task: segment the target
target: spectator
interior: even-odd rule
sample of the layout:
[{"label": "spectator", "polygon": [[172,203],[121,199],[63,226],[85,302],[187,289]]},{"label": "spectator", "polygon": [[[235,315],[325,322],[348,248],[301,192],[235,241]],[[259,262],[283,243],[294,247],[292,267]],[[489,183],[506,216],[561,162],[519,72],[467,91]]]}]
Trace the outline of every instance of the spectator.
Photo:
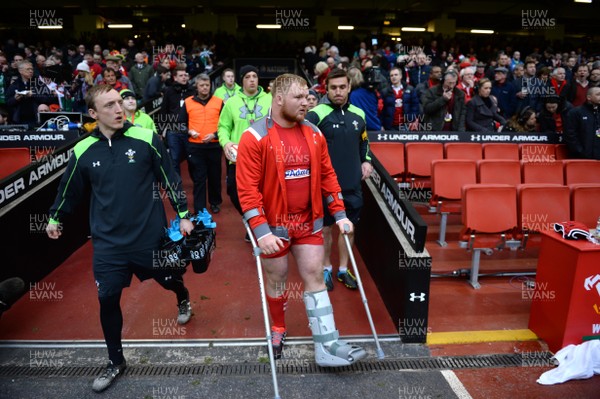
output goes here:
[{"label": "spectator", "polygon": [[135,64],[130,68],[129,73],[129,78],[131,82],[133,91],[138,99],[141,99],[145,97],[145,93],[144,92],[147,84],[154,72],[153,68],[145,62],[143,55],[140,53],[136,53],[134,57]]},{"label": "spectator", "polygon": [[95,84],[91,74],[89,65],[84,60],[77,65],[76,70],[77,74],[72,83],[69,91],[72,99],[73,99],[73,110],[76,112],[87,113],[88,111],[85,102],[85,96],[88,90]]},{"label": "spectator", "polygon": [[427,54],[421,52],[416,55],[415,65],[409,69],[409,83],[414,86],[416,86],[429,80],[429,75],[432,68],[431,66],[427,64]]},{"label": "spectator", "polygon": [[387,130],[408,130],[407,126],[413,121],[415,121],[420,109],[420,105],[416,90],[405,82],[401,81],[403,76],[400,68],[394,67],[390,70],[390,75],[391,87],[383,94],[384,104],[384,108],[381,118],[383,126]]},{"label": "spectator", "polygon": [[49,103],[49,99],[45,96],[41,96],[40,93],[34,93],[32,85],[33,67],[29,61],[22,61],[17,67],[20,75],[18,80],[11,84],[6,93],[6,103],[11,116],[11,123],[20,124],[27,124],[31,126],[35,125],[37,118],[37,108],[40,103]]},{"label": "spectator", "polygon": [[86,51],[84,55],[84,61],[88,64],[92,78],[95,80],[97,76],[101,75],[103,67],[98,63],[94,60],[94,57],[92,53],[88,51]]},{"label": "spectator", "polygon": [[521,53],[518,51],[514,51],[513,53],[513,57],[511,58],[509,66],[510,70],[510,71],[514,71],[515,67],[518,65],[523,65],[523,63],[521,60]]},{"label": "spectator", "polygon": [[600,66],[596,66],[591,70],[589,79],[590,85],[590,87],[600,87]]},{"label": "spectator", "polygon": [[320,100],[320,97],[318,93],[314,90],[309,90],[309,93],[307,97],[307,101],[308,103],[307,108],[307,112],[317,106]]},{"label": "spectator", "polygon": [[179,118],[186,99],[196,93],[195,89],[189,86],[189,77],[185,65],[180,65],[175,68],[174,84],[166,88],[160,110],[161,122],[158,127],[160,131],[166,130],[166,138],[169,150],[169,154],[173,162],[175,170],[179,176],[181,176],[180,163],[187,158],[187,132],[181,129]]},{"label": "spectator", "polygon": [[315,75],[314,79],[318,82],[313,85],[312,89],[316,91],[323,96],[326,92],[325,82],[330,70],[327,63],[320,61],[315,66]]},{"label": "spectator", "polygon": [[128,85],[119,80],[117,76],[117,72],[112,69],[107,67],[103,71],[101,75],[103,79],[98,84],[105,84],[109,85],[113,88],[119,92],[124,89],[129,89]]},{"label": "spectator", "polygon": [[559,96],[553,95],[544,98],[544,107],[538,116],[539,126],[539,132],[552,132],[560,134],[563,133],[566,120],[566,116],[568,112],[572,108],[569,102],[563,101]]},{"label": "spectator", "polygon": [[587,64],[579,64],[575,70],[574,78],[568,85],[565,89],[566,95],[566,99],[575,107],[583,105],[587,100],[587,92],[589,84],[589,70]]},{"label": "spectator", "polygon": [[[351,89],[349,97],[349,102],[363,111],[365,115],[367,130],[382,130],[382,125],[379,116],[379,96],[377,92],[377,88],[374,84],[368,85],[365,81],[361,72],[358,68],[351,68],[348,72],[348,78],[350,83]],[[365,70],[365,74],[369,74],[373,73],[373,68]]]},{"label": "spectator", "polygon": [[600,160],[600,137],[598,133],[600,130],[600,88],[596,87],[590,87],[587,92],[587,102],[569,111],[567,115],[567,119],[565,129],[565,141],[569,149],[571,155],[575,158],[593,159]]},{"label": "spectator", "polygon": [[149,79],[145,87],[143,101],[145,102],[162,96],[166,87],[166,82],[171,79],[171,74],[170,70],[164,67],[159,65],[157,69],[156,74]]},{"label": "spectator", "polygon": [[[437,85],[441,82],[442,74],[442,70],[440,66],[432,66],[430,70],[429,78],[427,81],[423,82],[416,86],[416,90],[418,98],[422,99],[423,94],[429,89]],[[412,78],[409,82],[413,82]]]},{"label": "spectator", "polygon": [[537,131],[537,121],[536,114],[535,110],[530,107],[526,107],[518,113],[512,116],[503,127],[501,131],[506,132],[515,132],[532,133]]},{"label": "spectator", "polygon": [[516,105],[516,91],[515,86],[507,82],[508,69],[505,67],[498,67],[494,69],[494,82],[492,86],[492,94],[498,101],[499,113],[505,118],[509,118],[515,113]]},{"label": "spectator", "polygon": [[428,89],[423,93],[421,101],[424,113],[424,123],[430,123],[433,131],[465,131],[465,116],[466,112],[465,107],[464,93],[456,87],[458,76],[454,71],[444,73],[441,83]]},{"label": "spectator", "polygon": [[465,103],[469,102],[475,93],[475,82],[474,78],[475,74],[475,67],[467,67],[460,70],[460,81],[457,85],[458,89],[460,89],[465,95]]},{"label": "spectator", "polygon": [[486,132],[494,132],[498,130],[496,123],[500,126],[505,124],[506,120],[499,115],[496,101],[490,97],[492,86],[491,80],[484,78],[477,82],[476,89],[476,93],[472,100],[466,104],[466,127],[467,131]]}]

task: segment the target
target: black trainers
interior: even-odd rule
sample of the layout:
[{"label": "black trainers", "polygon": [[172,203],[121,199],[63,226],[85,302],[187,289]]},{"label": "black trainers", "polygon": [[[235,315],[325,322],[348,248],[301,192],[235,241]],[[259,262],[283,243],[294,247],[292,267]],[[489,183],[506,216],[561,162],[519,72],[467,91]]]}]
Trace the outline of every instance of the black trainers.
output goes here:
[{"label": "black trainers", "polygon": [[283,348],[285,339],[287,335],[287,331],[283,328],[279,327],[272,327],[271,340],[272,345],[273,349],[274,359],[280,359],[282,355]]},{"label": "black trainers", "polygon": [[324,276],[324,280],[326,287],[328,291],[332,291],[334,288],[334,286],[332,276],[332,271],[327,269],[325,269],[323,270]]},{"label": "black trainers", "polygon": [[190,301],[188,300],[184,300],[179,304],[178,309],[179,309],[177,322],[179,323],[177,324],[186,324],[190,319],[192,314],[192,310]]},{"label": "black trainers", "polygon": [[346,287],[353,290],[358,288],[357,285],[356,279],[351,273],[348,269],[346,272],[339,272],[337,273],[337,277],[338,281],[342,282]]},{"label": "black trainers", "polygon": [[115,379],[125,371],[126,365],[126,361],[125,360],[119,365],[114,365],[110,360],[103,373],[94,380],[92,388],[94,392],[101,392],[110,386]]}]

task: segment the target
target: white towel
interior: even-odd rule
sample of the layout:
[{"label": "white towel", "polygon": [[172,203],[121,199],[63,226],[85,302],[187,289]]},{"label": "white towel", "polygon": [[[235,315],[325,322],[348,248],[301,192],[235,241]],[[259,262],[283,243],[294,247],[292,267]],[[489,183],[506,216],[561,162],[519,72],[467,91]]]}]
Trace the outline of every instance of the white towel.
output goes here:
[{"label": "white towel", "polygon": [[594,339],[583,343],[579,345],[568,345],[557,352],[554,357],[559,363],[558,367],[543,373],[537,381],[540,385],[551,385],[565,382],[572,379],[585,379],[590,378],[595,374],[600,374],[600,340]]}]

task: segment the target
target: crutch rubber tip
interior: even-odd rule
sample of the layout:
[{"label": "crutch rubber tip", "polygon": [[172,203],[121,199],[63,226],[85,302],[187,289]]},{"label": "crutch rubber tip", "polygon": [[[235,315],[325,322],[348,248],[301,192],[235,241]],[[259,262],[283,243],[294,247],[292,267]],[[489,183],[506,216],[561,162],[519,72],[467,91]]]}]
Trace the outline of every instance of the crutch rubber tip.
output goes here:
[{"label": "crutch rubber tip", "polygon": [[381,360],[385,358],[385,355],[382,349],[378,349],[376,350],[377,356],[377,358]]}]

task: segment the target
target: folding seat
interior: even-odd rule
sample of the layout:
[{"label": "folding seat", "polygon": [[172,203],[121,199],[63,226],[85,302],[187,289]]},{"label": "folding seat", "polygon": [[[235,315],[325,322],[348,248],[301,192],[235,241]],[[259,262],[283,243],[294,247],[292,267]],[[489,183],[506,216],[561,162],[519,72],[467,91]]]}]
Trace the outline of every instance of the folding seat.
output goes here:
[{"label": "folding seat", "polygon": [[482,148],[481,144],[475,143],[447,143],[444,145],[445,155],[445,159],[459,159],[482,160]]},{"label": "folding seat", "polygon": [[529,183],[543,183],[564,185],[563,164],[561,161],[543,162],[533,162],[521,161],[522,175],[522,183],[528,184]]},{"label": "folding seat", "polygon": [[443,143],[407,143],[405,146],[405,161],[406,165],[405,172],[405,180],[408,184],[410,188],[425,188],[430,187],[431,163],[433,160],[444,159],[443,148]]},{"label": "folding seat", "polygon": [[472,251],[472,256],[470,276],[470,283],[475,289],[479,289],[480,285],[478,281],[481,250],[488,255],[492,254],[494,248],[500,250],[508,247],[516,250],[522,243],[513,239],[517,226],[517,212],[516,187],[504,184],[466,184],[462,190],[462,221],[464,226],[461,236],[462,246],[466,247],[468,251]]},{"label": "folding seat", "polygon": [[453,213],[460,213],[462,204],[461,199],[462,187],[467,184],[476,184],[476,175],[477,166],[475,160],[434,160],[431,165],[432,185],[432,197],[430,201],[430,206],[437,213],[441,215],[440,226],[440,230],[438,243],[442,246],[447,246],[445,239],[448,214]]},{"label": "folding seat", "polygon": [[555,144],[528,144],[519,144],[520,158],[521,160],[531,162],[548,162],[556,160]]},{"label": "folding seat", "polygon": [[600,184],[571,184],[569,187],[571,195],[571,220],[581,222],[590,228],[596,228],[598,219],[600,216]]},{"label": "folding seat", "polygon": [[567,185],[583,183],[600,183],[600,161],[594,160],[570,159],[568,160],[563,160],[565,180],[565,184]]},{"label": "folding seat", "polygon": [[520,162],[517,160],[487,159],[489,160],[483,160],[477,161],[478,169],[478,182],[484,184],[507,184],[516,186],[516,185],[521,184],[521,169]]},{"label": "folding seat", "polygon": [[482,146],[484,159],[498,159],[519,160],[519,149],[518,144],[510,143],[511,144],[495,143],[484,143]]},{"label": "folding seat", "polygon": [[390,175],[392,178],[399,179],[404,175],[404,143],[370,143],[369,148],[371,152],[375,155]]},{"label": "folding seat", "polygon": [[518,226],[522,236],[522,248],[525,248],[529,239],[531,234],[546,230],[553,230],[553,223],[570,220],[570,196],[569,187],[558,184],[522,184],[517,186],[518,216]]},{"label": "folding seat", "polygon": [[0,180],[10,175],[20,169],[30,164],[31,160],[30,152],[29,148],[0,148]]},{"label": "folding seat", "polygon": [[569,159],[570,157],[568,149],[566,145],[564,144],[557,144],[555,145],[555,149],[556,159],[558,160]]}]

